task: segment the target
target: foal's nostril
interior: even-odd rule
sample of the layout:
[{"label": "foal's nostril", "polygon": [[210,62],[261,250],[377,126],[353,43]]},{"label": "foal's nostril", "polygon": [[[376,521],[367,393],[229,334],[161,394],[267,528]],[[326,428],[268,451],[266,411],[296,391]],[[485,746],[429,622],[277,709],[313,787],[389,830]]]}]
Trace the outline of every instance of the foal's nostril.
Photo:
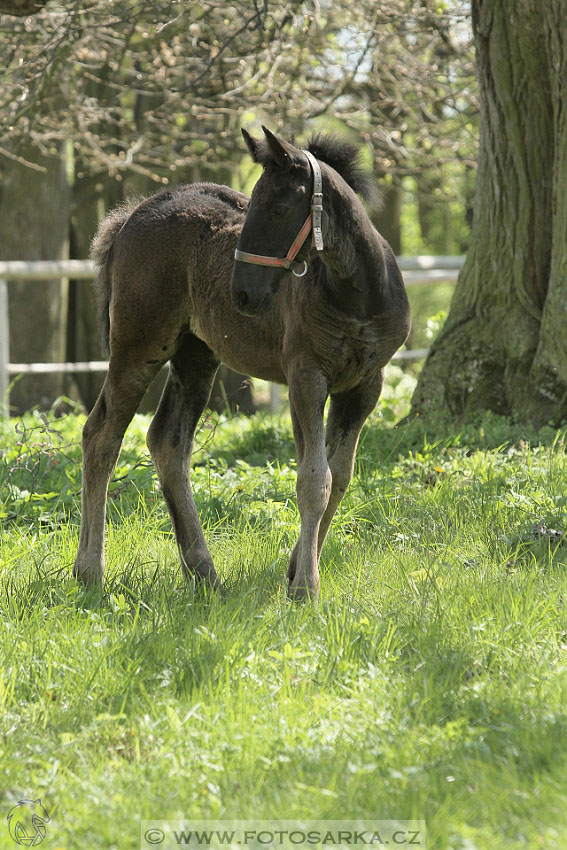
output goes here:
[{"label": "foal's nostril", "polygon": [[245,291],[237,291],[236,294],[236,301],[239,308],[243,308],[247,305],[249,301],[249,297]]}]

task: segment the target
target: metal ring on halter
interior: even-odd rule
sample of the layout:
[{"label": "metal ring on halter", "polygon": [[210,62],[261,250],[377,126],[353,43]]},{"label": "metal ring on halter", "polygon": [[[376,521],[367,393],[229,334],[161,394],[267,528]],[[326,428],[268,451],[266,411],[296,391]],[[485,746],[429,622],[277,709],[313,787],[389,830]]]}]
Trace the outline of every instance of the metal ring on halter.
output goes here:
[{"label": "metal ring on halter", "polygon": [[301,272],[297,272],[294,268],[291,269],[294,276],[299,277],[303,277],[307,273],[308,267],[307,261],[303,260],[303,269]]}]

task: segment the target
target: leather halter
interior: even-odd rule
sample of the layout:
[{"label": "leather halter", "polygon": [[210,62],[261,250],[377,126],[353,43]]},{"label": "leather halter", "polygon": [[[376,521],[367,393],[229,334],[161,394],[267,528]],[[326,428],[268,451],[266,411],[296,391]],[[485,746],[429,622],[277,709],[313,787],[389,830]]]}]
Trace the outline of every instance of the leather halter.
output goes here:
[{"label": "leather halter", "polygon": [[310,213],[284,258],[260,255],[242,251],[237,248],[234,255],[235,260],[257,265],[277,267],[291,269],[293,274],[298,277],[306,275],[308,265],[306,261],[301,264],[294,262],[295,258],[304,244],[311,230],[312,232],[312,243],[317,251],[322,251],[324,247],[322,231],[322,221],[323,201],[321,169],[317,160],[310,151],[302,150],[308,160],[313,176],[313,192],[311,202]]}]

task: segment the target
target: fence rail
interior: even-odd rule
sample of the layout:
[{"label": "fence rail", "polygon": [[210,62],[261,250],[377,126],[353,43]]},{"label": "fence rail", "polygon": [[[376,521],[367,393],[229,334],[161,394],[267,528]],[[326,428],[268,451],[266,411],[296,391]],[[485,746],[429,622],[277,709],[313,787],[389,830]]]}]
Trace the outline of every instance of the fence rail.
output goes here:
[{"label": "fence rail", "polygon": [[[28,374],[104,372],[108,366],[108,361],[99,361],[52,363],[10,363],[9,355],[8,281],[33,280],[38,282],[66,277],[75,280],[92,280],[96,273],[94,262],[86,260],[66,260],[62,261],[0,261],[0,412],[4,404],[7,408],[10,380],[12,376]],[[458,274],[464,263],[464,256],[424,256],[399,256],[397,260],[407,286],[456,281]],[[427,349],[397,351],[393,359],[404,360],[421,359],[427,355]]]}]

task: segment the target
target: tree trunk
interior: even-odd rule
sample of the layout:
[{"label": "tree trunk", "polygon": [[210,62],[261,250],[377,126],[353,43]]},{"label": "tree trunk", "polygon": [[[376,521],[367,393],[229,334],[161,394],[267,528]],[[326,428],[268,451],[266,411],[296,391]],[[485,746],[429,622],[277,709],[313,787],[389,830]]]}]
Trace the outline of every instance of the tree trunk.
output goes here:
[{"label": "tree trunk", "polygon": [[[24,159],[46,169],[43,173],[17,162],[9,162],[2,175],[0,198],[0,258],[8,260],[58,260],[68,258],[69,193],[63,151],[57,156],[44,157],[30,147],[21,152]],[[13,281],[9,283],[10,362],[62,362],[65,358],[66,314],[67,310],[67,280]],[[63,391],[63,378],[61,374],[26,375],[15,384],[10,395],[10,405],[13,412],[20,413],[37,405],[47,409]]]},{"label": "tree trunk", "polygon": [[480,410],[491,410],[539,425],[547,422],[558,423],[567,417],[567,257],[564,240],[567,229],[567,5],[563,0],[473,0],[473,20],[481,97],[480,150],[471,247],[457,285],[447,320],[424,366],[412,402],[413,412],[424,415],[442,410],[459,419]]},{"label": "tree trunk", "polygon": [[[84,260],[89,257],[90,245],[97,228],[99,220],[105,212],[115,206],[121,199],[117,183],[107,180],[103,189],[91,178],[77,178],[72,193],[71,232],[70,250],[71,258]],[[97,311],[95,290],[91,282],[83,280],[69,282],[69,300],[67,346],[67,360],[72,362],[98,360],[103,359],[101,344],[101,334],[97,319]],[[90,411],[96,401],[104,380],[104,373],[83,373],[74,376],[74,383],[82,403]]]},{"label": "tree trunk", "polygon": [[453,211],[449,204],[444,204],[436,194],[436,190],[441,190],[447,182],[446,176],[440,172],[434,175],[429,171],[416,175],[417,193],[417,209],[421,238],[426,247],[426,251],[433,254],[444,255],[455,253],[452,249],[454,244]]},{"label": "tree trunk", "polygon": [[35,14],[46,4],[47,0],[0,0],[0,14],[6,14],[21,17]]},{"label": "tree trunk", "polygon": [[394,253],[398,255],[402,252],[401,237],[401,227],[402,189],[398,184],[390,183],[383,181],[381,185],[382,197],[383,202],[380,211],[372,216],[373,222],[380,233],[388,242]]}]

